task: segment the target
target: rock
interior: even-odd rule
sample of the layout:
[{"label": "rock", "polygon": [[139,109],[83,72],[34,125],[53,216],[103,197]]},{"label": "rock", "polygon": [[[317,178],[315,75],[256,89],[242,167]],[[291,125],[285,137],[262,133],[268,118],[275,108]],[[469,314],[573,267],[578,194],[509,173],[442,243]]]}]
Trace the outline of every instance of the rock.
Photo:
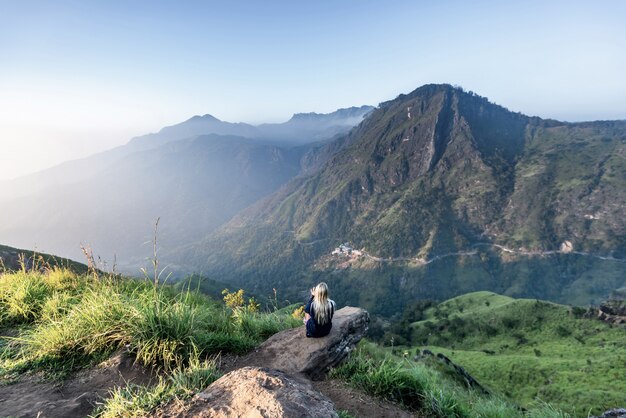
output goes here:
[{"label": "rock", "polygon": [[593,418],[626,418],[626,408],[617,408],[605,412],[601,415],[597,417],[590,417]]},{"label": "rock", "polygon": [[306,338],[304,326],[280,332],[271,337],[254,352],[247,356],[246,365],[265,367],[280,370],[289,374],[303,374],[315,380],[321,379],[330,368],[339,364],[348,354],[367,332],[369,321],[369,313],[363,309],[352,307],[344,307],[336,312],[333,318],[333,326],[329,335],[321,338]]},{"label": "rock", "polygon": [[310,382],[291,377],[280,371],[255,367],[245,367],[228,373],[213,383],[205,390],[194,397],[191,402],[182,408],[174,404],[168,408],[157,413],[157,417],[225,417],[339,417],[331,401],[312,387]]},{"label": "rock", "polygon": [[155,416],[160,418],[173,417],[339,417],[331,401],[315,389],[307,378],[321,378],[332,367],[340,363],[368,331],[369,315],[363,308],[345,307],[335,313],[331,332],[328,336],[320,338],[306,338],[304,326],[275,334],[264,343],[255,351],[235,362],[232,366],[237,368],[216,381],[205,390],[194,397],[192,401],[184,404],[173,402],[157,412]]}]

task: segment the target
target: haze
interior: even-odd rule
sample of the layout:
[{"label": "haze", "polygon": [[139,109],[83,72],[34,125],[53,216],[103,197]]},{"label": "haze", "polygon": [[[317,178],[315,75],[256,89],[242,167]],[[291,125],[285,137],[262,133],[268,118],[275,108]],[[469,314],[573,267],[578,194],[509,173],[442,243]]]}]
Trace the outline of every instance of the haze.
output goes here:
[{"label": "haze", "polygon": [[525,114],[571,121],[626,118],[626,4],[620,1],[588,2],[557,1],[500,2],[490,1],[468,2],[449,1],[431,5],[426,2],[231,2],[153,2],[5,1],[0,8],[0,179],[11,178],[125,143],[131,138],[206,112],[226,121],[255,123],[285,121],[295,112],[330,112],[338,108],[377,103],[426,83],[456,83]]}]

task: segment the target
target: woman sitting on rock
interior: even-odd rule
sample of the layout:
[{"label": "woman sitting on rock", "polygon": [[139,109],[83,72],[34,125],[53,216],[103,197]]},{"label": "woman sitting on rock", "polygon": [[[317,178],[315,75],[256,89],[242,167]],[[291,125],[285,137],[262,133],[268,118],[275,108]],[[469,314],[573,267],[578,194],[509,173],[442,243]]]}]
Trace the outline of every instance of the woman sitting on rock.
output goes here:
[{"label": "woman sitting on rock", "polygon": [[330,333],[332,326],[332,319],[335,309],[335,302],[328,298],[328,287],[326,283],[320,282],[317,286],[311,289],[311,297],[305,308],[305,313],[304,322],[306,326],[306,337],[323,337]]}]

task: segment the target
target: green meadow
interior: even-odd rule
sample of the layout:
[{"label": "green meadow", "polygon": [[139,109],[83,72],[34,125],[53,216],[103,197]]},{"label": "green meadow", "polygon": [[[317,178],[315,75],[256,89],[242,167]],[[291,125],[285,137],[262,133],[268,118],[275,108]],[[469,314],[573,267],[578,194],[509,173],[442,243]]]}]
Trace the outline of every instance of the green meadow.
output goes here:
[{"label": "green meadow", "polygon": [[476,292],[451,299],[424,311],[422,320],[411,324],[410,337],[413,349],[426,349],[442,353],[464,368],[482,384],[524,407],[539,401],[548,402],[558,408],[574,415],[586,417],[590,414],[599,414],[610,408],[623,407],[626,403],[626,328],[605,323],[587,314],[587,309],[560,305],[538,300],[514,299],[489,292]]}]

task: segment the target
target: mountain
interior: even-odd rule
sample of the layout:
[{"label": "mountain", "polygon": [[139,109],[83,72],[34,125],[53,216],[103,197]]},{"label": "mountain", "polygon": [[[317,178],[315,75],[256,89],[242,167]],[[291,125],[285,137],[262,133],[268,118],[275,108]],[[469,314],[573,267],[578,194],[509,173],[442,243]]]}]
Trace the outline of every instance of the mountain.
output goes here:
[{"label": "mountain", "polygon": [[18,249],[0,244],[0,274],[6,271],[16,271],[21,270],[23,266],[27,269],[35,268],[40,269],[46,267],[64,267],[80,274],[84,274],[88,272],[88,266],[71,260],[31,250]]},{"label": "mountain", "polygon": [[135,149],[143,149],[152,148],[174,140],[184,139],[206,134],[230,135],[251,138],[259,136],[257,130],[254,126],[244,123],[231,123],[222,121],[209,114],[201,116],[197,115],[181,123],[163,128],[157,133],[153,133],[133,138],[129,143],[128,146]]},{"label": "mountain", "polygon": [[307,113],[302,113],[294,114],[292,118],[286,122],[281,124],[265,124],[257,126],[259,133],[259,137],[270,139],[274,141],[288,141],[292,143],[300,144],[318,141],[333,137],[341,134],[345,134],[348,130],[357,125],[374,109],[372,106],[362,106],[340,109],[329,114]]},{"label": "mountain", "polygon": [[98,174],[112,164],[133,153],[146,151],[171,142],[208,134],[228,135],[279,143],[284,146],[300,145],[329,139],[336,135],[345,133],[360,122],[373,109],[370,105],[337,110],[328,114],[296,114],[288,122],[255,126],[244,123],[233,123],[222,121],[209,114],[201,116],[197,115],[181,123],[165,127],[158,132],[132,138],[127,144],[85,158],[69,161],[45,170],[10,180],[0,181],[0,188],[3,192],[0,196],[0,202],[39,193],[53,187],[68,187]]},{"label": "mountain", "polygon": [[33,241],[41,248],[56,248],[73,258],[81,258],[79,243],[89,244],[97,253],[110,260],[117,254],[119,266],[131,268],[134,264],[136,272],[150,252],[150,247],[143,244],[150,241],[154,222],[160,217],[159,241],[165,249],[201,238],[228,219],[235,213],[277,188],[299,172],[299,158],[304,150],[300,148],[287,149],[261,144],[249,139],[230,136],[206,135],[190,139],[167,143],[157,148],[139,153],[133,153],[111,165],[86,181],[76,183],[69,188],[53,188],[31,196],[16,199],[3,206],[3,216],[9,221],[2,226],[2,238],[23,246]]},{"label": "mountain", "polygon": [[202,239],[241,210],[277,189],[302,171],[311,171],[328,157],[324,142],[341,132],[346,132],[366,115],[371,108],[364,106],[309,118],[301,135],[297,135],[298,115],[284,123],[257,127],[241,123],[223,122],[209,115],[196,116],[182,123],[164,128],[160,132],[132,139],[127,145],[80,160],[72,161],[42,172],[2,184],[0,234],[4,242],[27,248],[39,248],[74,259],[82,259],[81,243],[90,245],[96,253],[110,261],[116,257],[119,268],[135,274],[151,253],[148,243],[152,239],[154,223],[160,217],[158,240],[163,248],[171,249]]},{"label": "mountain", "polygon": [[[297,177],[269,197],[246,209],[209,237],[172,255],[183,264],[215,277],[268,292],[273,287],[284,287],[292,297],[318,279],[331,282],[342,302],[364,306],[375,312],[393,313],[416,298],[445,298],[476,290],[490,290],[517,297],[539,297],[560,302],[584,304],[601,299],[614,289],[624,286],[626,274],[626,121],[570,123],[542,119],[511,112],[481,97],[447,85],[425,85],[411,93],[381,104],[358,126],[335,143],[334,154],[309,175]],[[365,255],[330,256],[334,248],[345,241],[355,249],[364,249]],[[392,306],[379,300],[396,301]]]}]

